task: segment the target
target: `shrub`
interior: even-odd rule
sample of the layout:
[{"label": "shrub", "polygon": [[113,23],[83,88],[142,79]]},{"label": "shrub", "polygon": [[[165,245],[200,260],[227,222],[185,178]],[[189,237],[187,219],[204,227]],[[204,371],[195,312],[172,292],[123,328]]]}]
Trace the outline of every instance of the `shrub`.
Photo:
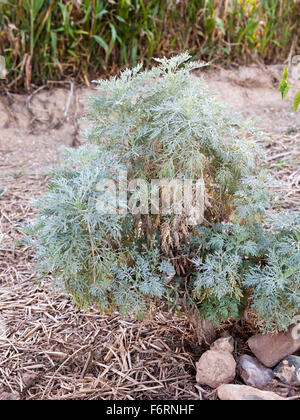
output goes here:
[{"label": "shrub", "polygon": [[[285,329],[299,313],[299,218],[288,224],[284,218],[280,229],[272,223],[266,221],[266,211],[270,207],[268,190],[266,186],[267,175],[258,169],[259,158],[252,138],[253,130],[218,102],[199,77],[190,73],[203,65],[198,63],[188,63],[189,57],[187,53],[168,59],[157,60],[159,65],[142,73],[140,65],[132,70],[125,70],[120,77],[98,82],[97,93],[90,99],[86,118],[91,128],[85,133],[88,143],[77,150],[65,150],[66,157],[63,167],[52,170],[47,194],[38,201],[39,217],[28,230],[28,241],[36,248],[37,269],[43,277],[49,274],[73,296],[80,306],[95,304],[103,311],[111,311],[116,307],[124,313],[142,314],[146,312],[153,298],[165,299],[172,307],[177,305],[176,297],[184,295],[193,300],[203,318],[211,320],[217,324],[231,317],[238,318],[246,306],[250,305],[257,315],[257,324],[267,331]],[[150,181],[155,180],[168,181],[176,179],[184,182],[192,179],[201,187],[200,206],[192,214],[193,200],[176,213],[180,194],[174,193],[164,211],[147,212]],[[141,179],[134,188],[125,188],[125,195],[115,195],[115,180],[120,184],[120,175],[125,171],[130,179]]]}]

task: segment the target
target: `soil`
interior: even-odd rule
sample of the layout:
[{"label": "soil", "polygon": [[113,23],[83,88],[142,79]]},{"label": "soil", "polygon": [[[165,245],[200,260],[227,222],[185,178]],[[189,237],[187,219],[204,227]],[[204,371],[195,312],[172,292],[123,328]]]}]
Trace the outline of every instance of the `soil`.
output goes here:
[{"label": "soil", "polygon": [[[0,387],[0,399],[172,399],[176,400],[199,399],[216,399],[216,393],[207,387],[198,387],[195,380],[195,364],[204,349],[198,346],[195,329],[187,317],[174,315],[162,310],[151,314],[147,321],[124,320],[119,314],[101,315],[95,310],[88,311],[76,309],[68,296],[49,289],[49,281],[36,284],[30,253],[15,241],[23,237],[19,229],[34,216],[30,200],[43,194],[47,180],[45,173],[47,168],[60,162],[59,147],[75,147],[83,141],[80,131],[84,124],[78,120],[84,110],[84,99],[92,93],[90,89],[67,83],[55,88],[49,84],[26,96],[6,93],[0,97]],[[293,93],[300,83],[293,71],[293,89],[284,102],[276,89],[284,66],[257,67],[253,66],[227,70],[219,69],[201,74],[207,83],[228,106],[241,113],[244,118],[254,118],[262,134],[260,142],[266,153],[265,164],[276,179],[286,182],[284,187],[274,187],[274,193],[285,209],[300,210],[300,115],[292,112]],[[235,355],[249,352],[246,343],[247,338],[255,332],[247,321],[236,323],[229,323],[223,328],[236,338]],[[287,387],[275,380],[268,388],[285,397],[300,398],[299,389]]]}]

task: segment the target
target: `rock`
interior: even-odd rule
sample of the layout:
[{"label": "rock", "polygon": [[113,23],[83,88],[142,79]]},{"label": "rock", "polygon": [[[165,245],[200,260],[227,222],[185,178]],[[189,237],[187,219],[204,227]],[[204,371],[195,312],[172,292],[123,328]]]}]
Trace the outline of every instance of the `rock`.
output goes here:
[{"label": "rock", "polygon": [[289,385],[296,386],[300,386],[300,357],[296,356],[289,356],[281,361],[281,363],[274,369],[274,373],[277,378],[284,383]]},{"label": "rock", "polygon": [[234,341],[232,337],[230,336],[228,337],[220,338],[213,343],[211,347],[211,350],[222,351],[227,351],[231,353],[233,352],[234,348]]},{"label": "rock", "polygon": [[204,353],[196,364],[197,372],[196,379],[199,384],[203,385],[207,385],[212,388],[216,388],[222,384],[226,384],[231,382],[234,380],[236,372],[236,363],[231,353],[227,351],[208,350],[208,351]]},{"label": "rock", "polygon": [[262,388],[272,381],[274,377],[273,371],[267,368],[263,365],[255,358],[251,356],[246,355],[242,355],[239,360],[237,368],[238,373],[244,382],[246,384],[256,388]]},{"label": "rock", "polygon": [[295,329],[298,327],[294,325],[289,328],[288,332],[284,333],[273,334],[259,334],[250,338],[248,341],[248,344],[251,350],[254,354],[265,366],[269,367],[273,367],[278,363],[284,358],[292,354],[297,351],[300,347],[300,336],[295,334]]},{"label": "rock", "polygon": [[299,338],[300,340],[300,323],[297,324],[292,328],[291,333],[293,339],[297,341]]},{"label": "rock", "polygon": [[217,394],[220,400],[284,400],[284,398],[272,392],[259,390],[250,386],[242,385],[225,384],[220,386],[217,390]]}]

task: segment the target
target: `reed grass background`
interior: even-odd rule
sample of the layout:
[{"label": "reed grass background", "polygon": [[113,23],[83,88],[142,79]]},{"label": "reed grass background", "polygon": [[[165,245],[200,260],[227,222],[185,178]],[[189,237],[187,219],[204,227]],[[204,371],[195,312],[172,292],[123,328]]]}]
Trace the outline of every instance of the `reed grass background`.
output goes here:
[{"label": "reed grass background", "polygon": [[248,64],[254,60],[262,60],[266,63],[281,62],[287,58],[292,48],[296,53],[299,46],[300,24],[300,2],[295,0],[154,0],[90,0],[59,1],[55,0],[0,0],[0,54],[5,57],[8,71],[7,86],[12,89],[27,88],[33,83],[38,85],[48,80],[61,80],[67,77],[73,77],[88,84],[88,80],[117,72],[121,67],[135,65],[137,61],[142,60],[147,63],[152,56],[169,56],[187,49],[195,58],[227,65],[232,62]]}]

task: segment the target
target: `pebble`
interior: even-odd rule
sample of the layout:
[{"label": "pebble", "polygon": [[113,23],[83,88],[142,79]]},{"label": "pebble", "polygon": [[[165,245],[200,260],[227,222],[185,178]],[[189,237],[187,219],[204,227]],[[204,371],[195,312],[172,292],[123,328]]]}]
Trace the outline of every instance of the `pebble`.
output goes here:
[{"label": "pebble", "polygon": [[294,325],[289,328],[288,332],[284,333],[284,332],[276,334],[259,334],[252,337],[248,340],[248,344],[251,350],[256,357],[262,364],[268,367],[273,367],[278,364],[281,360],[290,355],[296,352],[300,347],[300,335],[295,333],[297,326]]},{"label": "pebble", "polygon": [[208,351],[204,353],[196,364],[197,373],[196,376],[196,380],[198,384],[210,386],[212,388],[216,388],[222,384],[229,383],[233,381],[236,375],[236,363],[231,353],[227,351],[208,350]]},{"label": "pebble", "polygon": [[300,357],[296,356],[289,356],[282,360],[278,366],[274,369],[274,373],[277,378],[282,382],[289,385],[294,386],[300,386]]},{"label": "pebble", "polygon": [[234,341],[232,337],[231,336],[229,337],[221,338],[215,341],[211,346],[211,350],[223,351],[227,351],[231,353],[233,352],[234,348]]},{"label": "pebble", "polygon": [[284,400],[284,398],[274,393],[274,392],[258,390],[256,388],[245,385],[224,384],[217,388],[217,393],[219,400],[229,400],[233,401],[244,400]]},{"label": "pebble", "polygon": [[238,362],[237,371],[239,375],[242,379],[246,385],[249,385],[256,388],[263,388],[268,384],[274,379],[274,375],[272,370],[267,368],[263,365],[255,358],[251,356],[246,355],[242,355]]},{"label": "pebble", "polygon": [[231,353],[233,352],[234,346],[234,341],[232,337],[227,337],[216,340],[212,345],[210,349],[204,353],[196,364],[197,373],[196,376],[197,383],[210,386],[212,388],[216,388],[222,384],[226,384],[232,382],[236,375],[236,363]]}]

